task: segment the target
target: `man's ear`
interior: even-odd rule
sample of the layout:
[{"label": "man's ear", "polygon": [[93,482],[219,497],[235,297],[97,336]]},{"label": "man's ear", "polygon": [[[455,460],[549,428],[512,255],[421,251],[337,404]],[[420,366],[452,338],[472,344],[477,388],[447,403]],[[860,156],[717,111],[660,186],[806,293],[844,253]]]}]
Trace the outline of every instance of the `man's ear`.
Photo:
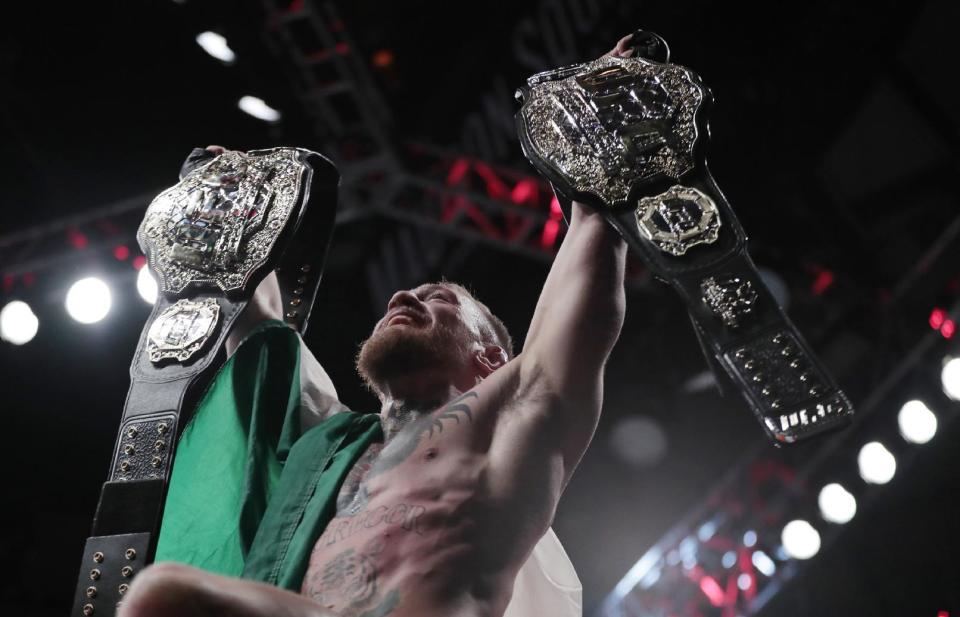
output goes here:
[{"label": "man's ear", "polygon": [[475,351],[474,360],[481,369],[484,377],[506,364],[508,360],[506,352],[502,347],[495,345],[487,345]]}]

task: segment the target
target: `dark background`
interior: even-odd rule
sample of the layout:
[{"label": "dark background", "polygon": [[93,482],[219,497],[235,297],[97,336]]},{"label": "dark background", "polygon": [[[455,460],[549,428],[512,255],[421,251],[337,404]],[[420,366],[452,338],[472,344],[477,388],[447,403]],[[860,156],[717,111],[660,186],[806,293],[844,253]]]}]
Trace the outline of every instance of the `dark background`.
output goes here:
[{"label": "dark background", "polygon": [[[938,392],[939,364],[952,345],[926,325],[932,307],[953,307],[958,292],[956,231],[960,90],[957,86],[956,4],[945,0],[926,2],[663,3],[585,1],[509,3],[351,2],[336,6],[391,115],[384,131],[402,163],[410,143],[433,144],[531,174],[507,128],[475,129],[489,101],[513,110],[512,89],[533,72],[597,56],[636,26],[656,30],[671,43],[673,60],[697,70],[718,99],[712,122],[711,168],[751,235],[751,254],[785,287],[791,315],[858,405],[886,386],[865,412],[874,421],[857,425],[863,439],[825,437],[789,450],[773,450],[737,395],[697,388],[706,367],[680,302],[668,288],[635,271],[629,287],[627,324],[609,364],[604,414],[594,442],[563,499],[554,525],[584,580],[586,609],[593,609],[648,547],[715,488],[723,473],[754,447],[794,467],[832,446],[837,464],[853,470],[857,447],[895,424],[896,408],[918,395],[936,403],[941,429],[929,446],[915,447],[891,484],[870,491],[856,516],[761,611],[770,615],[936,615],[938,610],[960,611],[958,496],[957,409]],[[135,249],[131,222],[121,214],[100,225],[103,242],[72,249],[69,225],[50,233],[49,225],[123,200],[144,199],[173,183],[181,160],[193,146],[215,143],[241,150],[282,144],[320,148],[328,143],[296,93],[290,67],[270,40],[263,5],[255,2],[23,3],[5,9],[0,34],[0,268],[5,276],[1,302],[16,298],[30,301],[41,322],[38,336],[24,347],[0,343],[5,516],[0,552],[5,568],[0,594],[4,615],[63,615],[71,601],[78,560],[107,467],[128,380],[126,368],[148,308],[133,290],[134,269],[110,254],[116,244]],[[339,226],[307,339],[348,405],[358,410],[376,406],[353,372],[351,359],[382,309],[382,300],[369,275],[369,263],[405,226],[388,217],[372,216]],[[466,283],[503,318],[520,343],[550,263],[478,242],[418,229],[418,238],[435,234],[443,257],[424,267],[410,284],[443,276]],[[73,279],[101,274],[114,288],[114,309],[104,321],[86,327],[67,318],[61,300]],[[665,455],[638,466],[618,458],[609,443],[620,420],[639,414],[657,423],[666,439]],[[229,68],[204,54],[193,39],[202,30],[221,31],[239,57]],[[285,115],[271,126],[239,112],[234,102],[243,94],[260,95]],[[394,54],[391,66],[378,68],[370,60],[383,49]],[[909,356],[920,340],[928,341],[925,353]],[[909,360],[896,380],[890,373]]]}]

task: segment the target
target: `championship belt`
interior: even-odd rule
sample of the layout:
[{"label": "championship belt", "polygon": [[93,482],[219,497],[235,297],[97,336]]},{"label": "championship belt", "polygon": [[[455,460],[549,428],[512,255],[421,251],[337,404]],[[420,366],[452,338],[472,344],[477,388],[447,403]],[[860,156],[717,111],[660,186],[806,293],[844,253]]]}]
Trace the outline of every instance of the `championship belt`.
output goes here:
[{"label": "championship belt", "polygon": [[655,34],[638,30],[632,40],[635,58],[604,57],[594,61],[533,75],[516,94],[522,105],[516,116],[521,145],[527,158],[551,183],[567,215],[572,199],[587,204],[602,213],[656,276],[670,283],[686,302],[699,339],[713,366],[720,365],[735,383],[766,432],[777,443],[790,443],[849,423],[854,408],[771,295],[747,253],[745,232],[707,168],[705,153],[712,95],[695,72],[669,62],[667,43]]},{"label": "championship belt", "polygon": [[130,369],[131,380],[107,481],[103,486],[91,533],[84,550],[72,616],[113,615],[135,574],[152,561],[177,438],[195,404],[225,358],[222,347],[235,322],[261,281],[276,269],[287,323],[302,333],[306,327],[334,225],[339,175],[333,163],[311,151],[294,148],[276,148],[245,153],[229,151],[217,156],[200,148],[193,151],[181,171],[181,182],[159,194],[150,205],[136,236],[160,287],[157,300],[142,332]]}]

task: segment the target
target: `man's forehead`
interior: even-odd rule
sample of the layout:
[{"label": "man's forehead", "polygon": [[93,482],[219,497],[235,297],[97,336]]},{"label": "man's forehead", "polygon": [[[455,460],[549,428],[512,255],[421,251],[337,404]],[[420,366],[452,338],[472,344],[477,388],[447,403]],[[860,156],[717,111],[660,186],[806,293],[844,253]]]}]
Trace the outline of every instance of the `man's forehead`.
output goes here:
[{"label": "man's forehead", "polygon": [[416,295],[422,295],[439,289],[451,292],[459,298],[461,294],[455,285],[447,283],[441,282],[439,283],[429,283],[423,284],[411,290],[410,291]]}]

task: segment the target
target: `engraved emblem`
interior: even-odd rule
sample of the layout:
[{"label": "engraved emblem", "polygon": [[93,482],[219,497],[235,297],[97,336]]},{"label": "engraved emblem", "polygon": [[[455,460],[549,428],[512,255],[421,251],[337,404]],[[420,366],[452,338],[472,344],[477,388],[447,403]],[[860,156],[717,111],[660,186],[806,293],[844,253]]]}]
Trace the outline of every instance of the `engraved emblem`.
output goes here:
[{"label": "engraved emblem", "polygon": [[536,75],[530,78],[520,114],[522,142],[528,156],[546,164],[576,191],[594,193],[610,207],[626,206],[631,188],[664,177],[678,179],[694,166],[693,150],[697,137],[695,115],[705,97],[698,78],[690,71],[677,65],[655,63],[642,59],[605,57],[592,62]]},{"label": "engraved emblem", "polygon": [[262,265],[295,208],[299,194],[303,174],[311,173],[309,167],[299,161],[296,149],[279,148],[248,153],[225,152],[152,200],[138,232],[138,239],[157,277],[160,290],[165,293],[179,293],[189,286],[230,292],[242,289],[255,269]]},{"label": "engraved emblem", "polygon": [[735,276],[718,277],[708,277],[701,282],[702,300],[724,324],[730,327],[737,328],[741,323],[741,319],[749,317],[757,300],[758,295],[751,282]]},{"label": "engraved emblem", "polygon": [[162,312],[150,327],[147,339],[147,350],[151,361],[156,363],[169,359],[174,359],[179,362],[185,362],[201,349],[214,332],[220,316],[220,307],[215,298],[204,298],[197,300],[182,299]]},{"label": "engraved emblem", "polygon": [[708,244],[716,241],[721,223],[718,209],[711,198],[695,188],[676,185],[656,196],[641,198],[636,211],[636,221],[641,234],[656,245],[659,249],[675,256],[682,256],[693,246],[704,243]]}]

